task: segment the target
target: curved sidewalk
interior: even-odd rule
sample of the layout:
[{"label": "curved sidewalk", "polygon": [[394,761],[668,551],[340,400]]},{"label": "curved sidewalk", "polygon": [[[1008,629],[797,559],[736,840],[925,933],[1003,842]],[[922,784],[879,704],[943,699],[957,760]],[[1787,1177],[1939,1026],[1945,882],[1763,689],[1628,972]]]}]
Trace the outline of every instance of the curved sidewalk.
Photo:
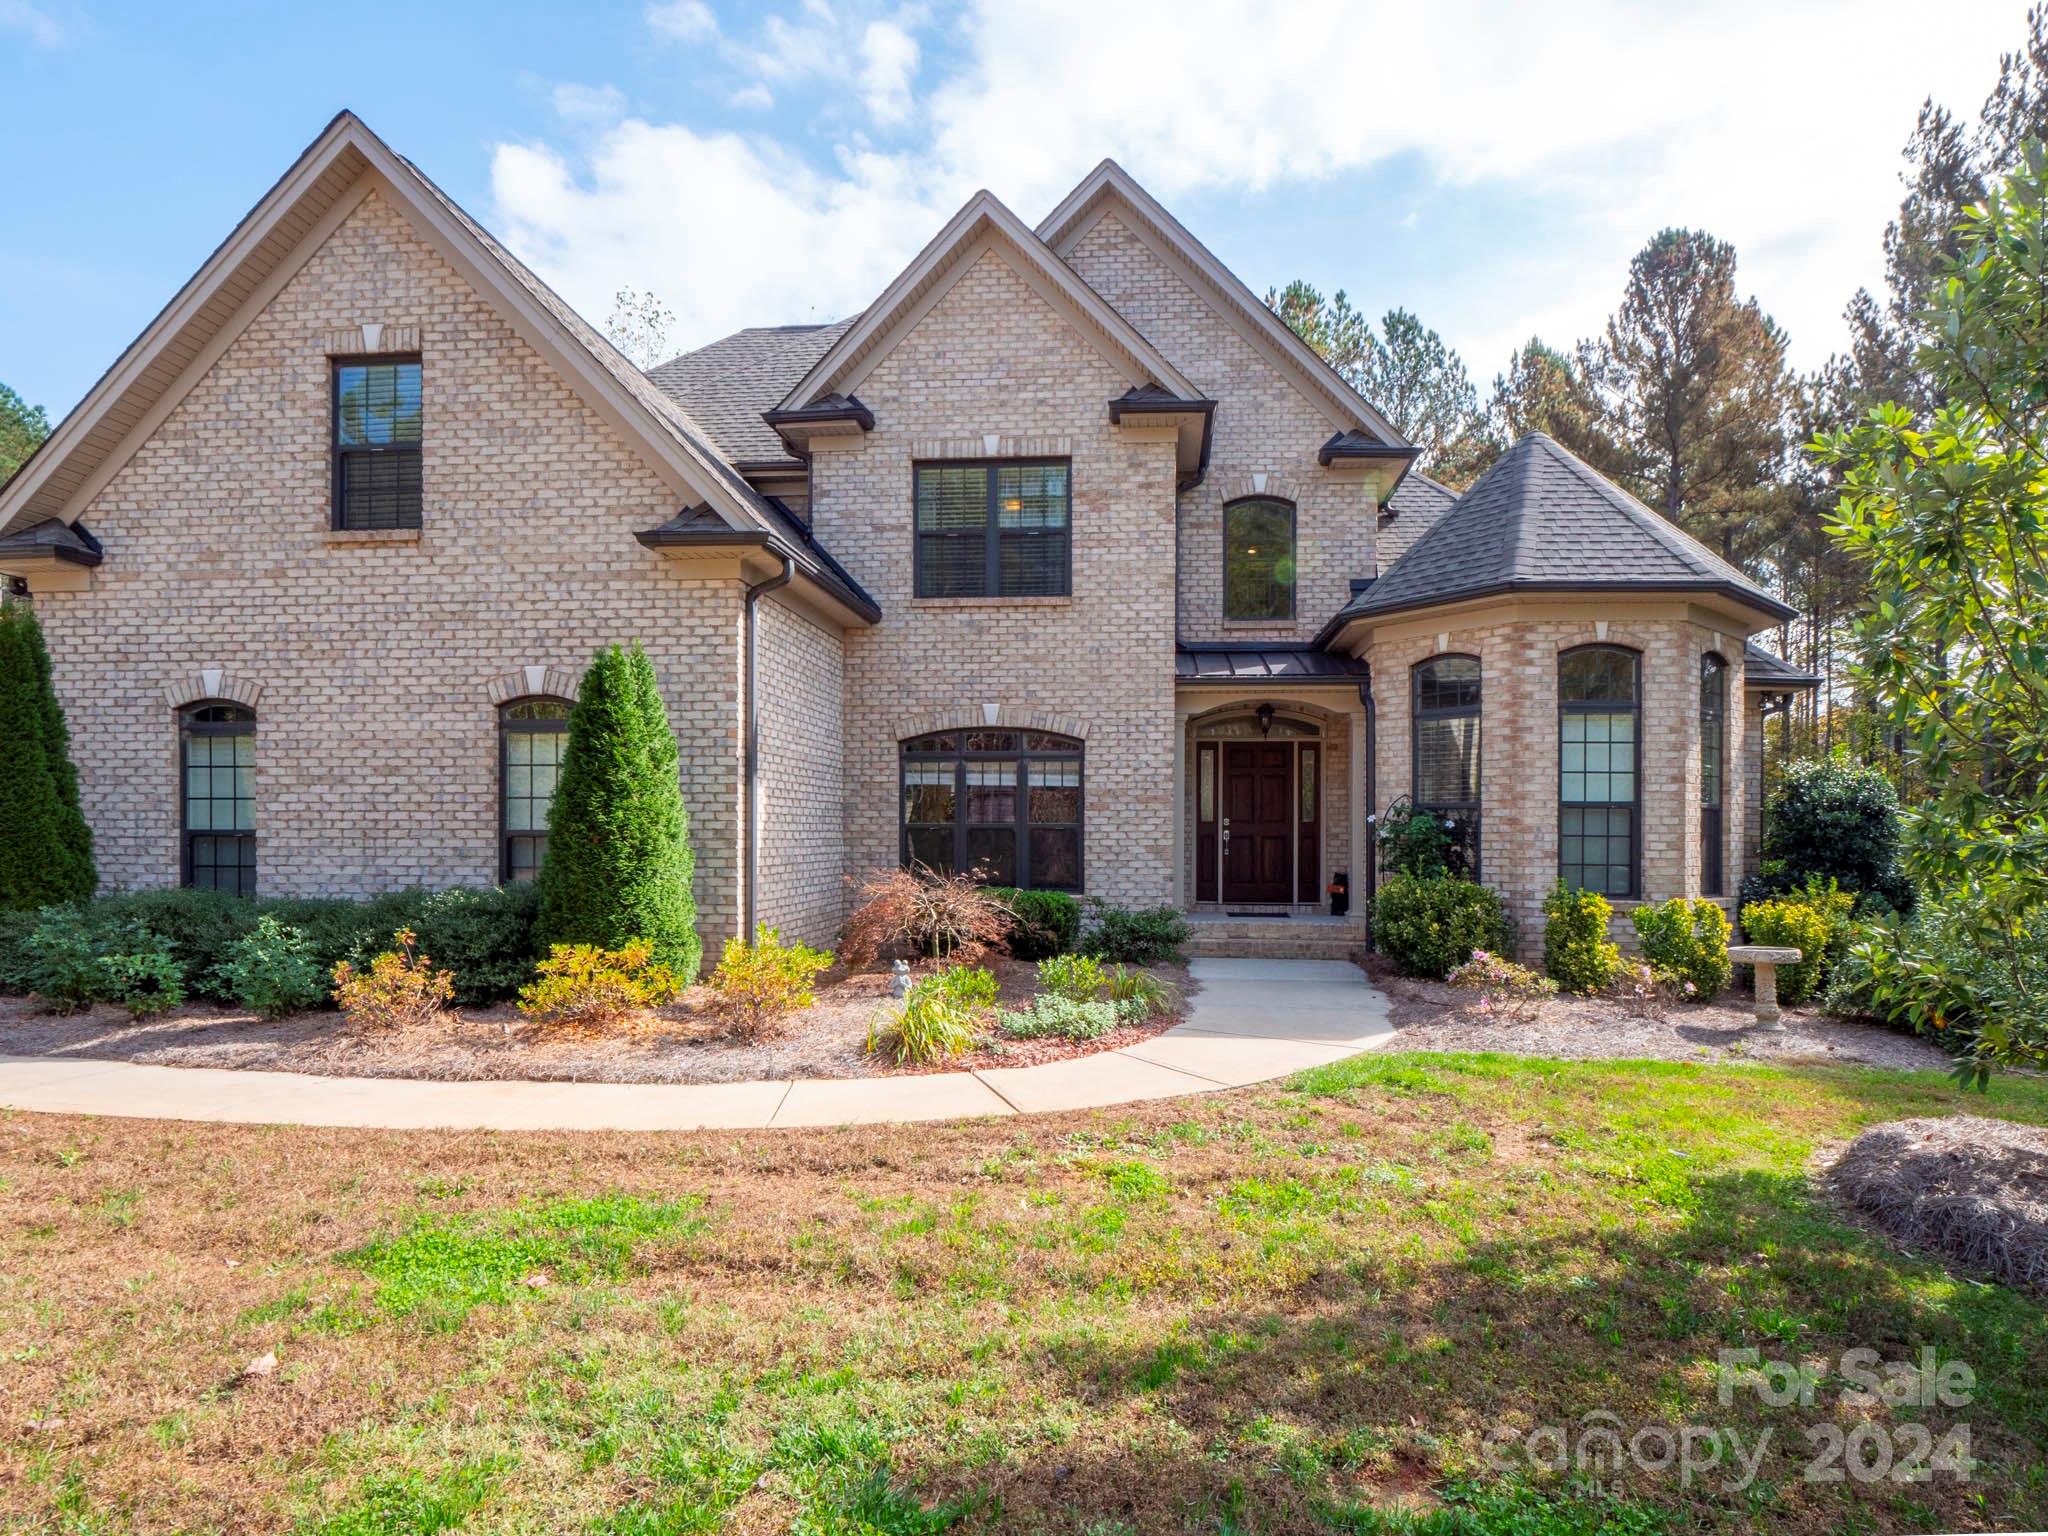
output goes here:
[{"label": "curved sidewalk", "polygon": [[622,1084],[549,1081],[433,1081],[161,1066],[86,1058],[0,1057],[0,1107],[31,1111],[222,1122],[368,1128],[647,1131],[895,1123],[1081,1109],[1208,1092],[1266,1081],[1382,1045],[1392,1034],[1386,999],[1348,962],[1195,960],[1190,971],[1201,984],[1184,1023],[1136,1046],[1027,1067],[870,1078],[767,1080],[725,1084]]}]

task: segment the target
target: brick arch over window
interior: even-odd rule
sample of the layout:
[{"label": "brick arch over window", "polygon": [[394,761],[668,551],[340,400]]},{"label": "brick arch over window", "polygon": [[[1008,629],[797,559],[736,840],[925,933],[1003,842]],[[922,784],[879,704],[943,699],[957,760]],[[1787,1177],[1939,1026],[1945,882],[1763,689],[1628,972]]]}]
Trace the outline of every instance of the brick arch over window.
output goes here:
[{"label": "brick arch over window", "polygon": [[487,692],[491,704],[501,707],[527,697],[552,697],[575,701],[579,694],[580,674],[569,669],[533,664],[500,674],[488,681]]},{"label": "brick arch over window", "polygon": [[1084,723],[1074,717],[1048,711],[1005,705],[995,705],[992,714],[988,706],[975,704],[938,712],[896,717],[889,727],[892,738],[898,741],[941,731],[971,729],[1010,729],[1046,731],[1085,740],[1088,733]]},{"label": "brick arch over window", "polygon": [[208,668],[165,683],[165,698],[173,710],[204,702],[239,703],[252,709],[259,705],[264,689],[263,683],[245,674],[232,673],[220,668]]}]

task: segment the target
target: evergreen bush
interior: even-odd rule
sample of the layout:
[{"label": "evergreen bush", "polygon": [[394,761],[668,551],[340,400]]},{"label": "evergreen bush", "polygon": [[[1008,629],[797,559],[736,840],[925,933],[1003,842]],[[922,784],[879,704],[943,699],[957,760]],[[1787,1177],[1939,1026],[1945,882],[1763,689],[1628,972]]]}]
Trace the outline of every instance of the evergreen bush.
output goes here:
[{"label": "evergreen bush", "polygon": [[1497,893],[1488,887],[1446,876],[1426,877],[1396,872],[1382,880],[1374,904],[1373,932],[1375,947],[1405,974],[1440,980],[1471,959],[1475,951],[1512,952],[1514,932]]},{"label": "evergreen bush", "polygon": [[1825,974],[1830,927],[1827,915],[1821,910],[1785,898],[1752,904],[1741,911],[1743,931],[1754,946],[1797,948],[1803,957],[1799,963],[1777,966],[1778,995],[1785,1004],[1800,1004],[1815,994]]},{"label": "evergreen bush", "polygon": [[80,810],[76,773],[69,757],[68,730],[52,685],[50,661],[34,611],[20,602],[0,602],[0,908],[27,910],[88,898],[97,886],[90,831]]},{"label": "evergreen bush", "polygon": [[588,945],[615,950],[641,939],[651,947],[653,960],[687,986],[698,974],[701,956],[692,886],[694,863],[679,779],[679,752],[650,660],[636,643],[630,650],[615,645],[599,652],[583,681],[569,724],[558,787],[549,818],[549,844],[539,877],[539,940],[547,946]]},{"label": "evergreen bush", "polygon": [[1652,966],[1673,972],[1692,984],[1692,1001],[1711,1002],[1728,984],[1732,969],[1728,956],[1730,925],[1725,912],[1716,902],[1675,897],[1661,904],[1639,906],[1631,915],[1645,956]]},{"label": "evergreen bush", "polygon": [[1071,952],[1078,941],[1082,914],[1080,900],[1067,893],[1058,891],[987,887],[984,894],[1007,908],[1014,920],[1007,942],[1011,953],[1016,959],[1036,961]]},{"label": "evergreen bush", "polygon": [[1618,946],[1606,939],[1612,907],[1605,897],[1595,892],[1568,888],[1560,880],[1546,900],[1545,971],[1564,991],[1584,995],[1596,994],[1606,988],[1622,968]]}]

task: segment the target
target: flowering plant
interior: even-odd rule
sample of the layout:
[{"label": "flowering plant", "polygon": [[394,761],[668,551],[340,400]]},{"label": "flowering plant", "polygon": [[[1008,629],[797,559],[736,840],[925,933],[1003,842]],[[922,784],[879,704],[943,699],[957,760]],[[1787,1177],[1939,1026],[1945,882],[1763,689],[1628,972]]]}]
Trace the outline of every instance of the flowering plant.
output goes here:
[{"label": "flowering plant", "polygon": [[1557,994],[1558,984],[1530,969],[1485,950],[1474,950],[1469,961],[1451,971],[1447,979],[1453,987],[1481,991],[1477,1011],[1513,1022],[1527,1022],[1536,1016],[1543,1002]]}]

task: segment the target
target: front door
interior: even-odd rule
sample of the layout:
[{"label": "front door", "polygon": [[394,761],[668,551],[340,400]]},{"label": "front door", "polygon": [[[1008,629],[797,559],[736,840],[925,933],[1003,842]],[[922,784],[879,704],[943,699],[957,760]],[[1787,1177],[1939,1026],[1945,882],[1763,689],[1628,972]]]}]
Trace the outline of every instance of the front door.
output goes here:
[{"label": "front door", "polygon": [[1222,898],[1225,902],[1286,903],[1292,899],[1294,824],[1292,794],[1294,753],[1291,744],[1230,742],[1225,744]]}]

